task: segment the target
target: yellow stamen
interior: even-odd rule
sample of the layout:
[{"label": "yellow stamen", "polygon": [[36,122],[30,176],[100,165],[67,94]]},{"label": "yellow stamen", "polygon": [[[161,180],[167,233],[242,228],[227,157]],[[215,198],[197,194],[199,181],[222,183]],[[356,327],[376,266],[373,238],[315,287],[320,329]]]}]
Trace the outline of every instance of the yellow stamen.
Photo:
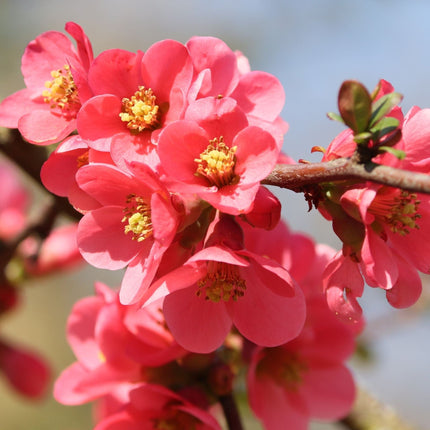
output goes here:
[{"label": "yellow stamen", "polygon": [[127,123],[127,128],[129,128],[132,133],[139,133],[145,130],[152,130],[158,126],[160,118],[159,106],[156,103],[156,97],[151,89],[146,89],[142,86],[139,86],[138,90],[130,99],[126,98],[123,98],[122,103],[122,111],[119,115],[122,121]]},{"label": "yellow stamen", "polygon": [[383,188],[377,195],[369,208],[369,212],[381,219],[384,223],[388,225],[391,231],[403,236],[410,233],[411,229],[419,229],[419,224],[416,222],[422,217],[418,212],[420,201],[415,193],[411,193],[407,191],[395,190]]},{"label": "yellow stamen", "polygon": [[246,286],[246,282],[241,278],[238,265],[237,266],[222,262],[209,261],[208,264],[208,270],[206,276],[197,283],[199,288],[196,293],[199,297],[203,295],[205,300],[209,300],[215,303],[222,301],[227,302],[231,299],[236,301],[245,294]]},{"label": "yellow stamen", "polygon": [[236,161],[235,153],[238,147],[229,148],[223,141],[223,136],[210,140],[207,149],[200,154],[200,158],[194,160],[198,165],[195,175],[207,178],[211,185],[216,185],[219,189],[226,185],[232,185],[239,182],[239,177],[234,172]]},{"label": "yellow stamen", "polygon": [[46,89],[42,93],[45,102],[50,104],[51,109],[56,109],[60,110],[62,115],[68,118],[75,118],[81,106],[78,95],[76,86],[73,79],[69,66],[65,65],[62,69],[52,71],[51,74],[52,80],[45,83]]},{"label": "yellow stamen", "polygon": [[143,198],[130,193],[126,201],[127,206],[124,210],[124,216],[121,222],[126,223],[124,230],[125,234],[132,233],[132,239],[140,242],[146,239],[152,235],[152,229],[151,212],[149,204],[147,204]]}]

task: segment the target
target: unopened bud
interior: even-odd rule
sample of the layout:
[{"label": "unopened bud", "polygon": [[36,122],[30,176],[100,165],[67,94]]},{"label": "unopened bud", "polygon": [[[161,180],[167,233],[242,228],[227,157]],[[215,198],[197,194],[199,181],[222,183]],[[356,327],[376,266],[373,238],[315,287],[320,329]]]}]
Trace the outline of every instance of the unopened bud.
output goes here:
[{"label": "unopened bud", "polygon": [[272,230],[278,224],[281,213],[281,204],[277,197],[262,185],[257,193],[252,211],[246,214],[242,215],[242,218],[252,226],[258,228],[262,228],[268,230]]}]

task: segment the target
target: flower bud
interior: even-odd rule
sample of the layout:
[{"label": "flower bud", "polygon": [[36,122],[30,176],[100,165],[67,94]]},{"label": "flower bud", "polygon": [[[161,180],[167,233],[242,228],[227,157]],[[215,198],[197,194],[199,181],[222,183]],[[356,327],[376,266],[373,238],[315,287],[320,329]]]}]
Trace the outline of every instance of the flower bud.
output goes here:
[{"label": "flower bud", "polygon": [[13,388],[26,397],[36,399],[41,397],[45,394],[50,378],[50,371],[48,366],[39,356],[32,352],[13,346],[0,340],[0,369],[3,373]]},{"label": "flower bud", "polygon": [[277,197],[266,188],[261,186],[257,193],[252,211],[246,214],[242,215],[242,218],[254,227],[269,230],[273,229],[278,223],[281,213],[281,204]]}]

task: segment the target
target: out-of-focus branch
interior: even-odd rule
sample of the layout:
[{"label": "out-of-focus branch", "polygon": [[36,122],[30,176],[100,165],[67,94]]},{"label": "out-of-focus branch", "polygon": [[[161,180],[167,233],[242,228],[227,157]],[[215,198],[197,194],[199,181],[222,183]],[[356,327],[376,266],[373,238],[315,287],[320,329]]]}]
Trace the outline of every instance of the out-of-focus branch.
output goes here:
[{"label": "out-of-focus branch", "polygon": [[308,186],[313,185],[317,185],[321,183],[348,180],[369,181],[403,189],[407,191],[430,194],[430,175],[394,168],[389,166],[379,165],[372,162],[364,164],[357,164],[346,158],[341,158],[327,162],[295,164],[290,165],[286,164],[278,164],[273,171],[262,183],[268,185],[272,185],[292,190],[297,192],[301,192]]},{"label": "out-of-focus branch", "polygon": [[347,417],[340,421],[342,428],[352,430],[419,430],[414,427],[404,422],[395,411],[393,408],[383,404],[367,392],[364,390],[359,390],[355,405],[352,411]]},{"label": "out-of-focus branch", "polygon": [[243,427],[239,413],[235,400],[232,394],[227,394],[229,395],[220,396],[219,401],[222,407],[227,423],[229,430],[243,430]]},{"label": "out-of-focus branch", "polygon": [[[6,131],[5,133],[0,134],[0,151],[16,164],[34,180],[44,188],[40,178],[40,171],[43,164],[47,158],[47,152],[45,147],[30,144],[24,140],[17,130]],[[80,214],[72,207],[67,199],[53,195],[55,202],[54,204],[56,209],[61,212],[76,220],[80,219],[82,215]]]}]

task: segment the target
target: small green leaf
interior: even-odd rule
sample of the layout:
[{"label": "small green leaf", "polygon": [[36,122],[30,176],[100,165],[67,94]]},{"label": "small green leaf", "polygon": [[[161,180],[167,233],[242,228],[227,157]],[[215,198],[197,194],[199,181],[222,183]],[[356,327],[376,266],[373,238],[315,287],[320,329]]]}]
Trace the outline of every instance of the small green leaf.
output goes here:
[{"label": "small green leaf", "polygon": [[366,131],[371,115],[372,107],[372,102],[370,94],[364,86],[358,81],[351,80],[343,82],[339,91],[338,100],[338,105],[340,114],[345,124],[353,130],[354,134],[357,134]]},{"label": "small green leaf", "polygon": [[354,140],[357,144],[361,144],[366,142],[370,139],[372,138],[372,133],[368,132],[364,132],[354,135]]},{"label": "small green leaf", "polygon": [[371,133],[375,136],[376,139],[379,139],[384,136],[392,132],[398,128],[399,126],[399,122],[400,121],[395,118],[391,117],[383,117],[370,129]]},{"label": "small green leaf", "polygon": [[380,80],[374,89],[371,94],[371,98],[373,102],[374,101],[380,90],[382,86],[381,82]]},{"label": "small green leaf", "polygon": [[386,152],[390,153],[400,160],[402,160],[406,157],[406,153],[402,150],[387,146],[382,146],[378,148],[378,149],[380,153]]},{"label": "small green leaf", "polygon": [[373,103],[371,116],[370,120],[369,127],[373,127],[380,119],[384,117],[392,108],[400,103],[403,97],[400,93],[393,92],[385,95]]},{"label": "small green leaf", "polygon": [[333,112],[329,112],[328,111],[327,116],[329,119],[343,123],[345,123],[340,115]]}]

